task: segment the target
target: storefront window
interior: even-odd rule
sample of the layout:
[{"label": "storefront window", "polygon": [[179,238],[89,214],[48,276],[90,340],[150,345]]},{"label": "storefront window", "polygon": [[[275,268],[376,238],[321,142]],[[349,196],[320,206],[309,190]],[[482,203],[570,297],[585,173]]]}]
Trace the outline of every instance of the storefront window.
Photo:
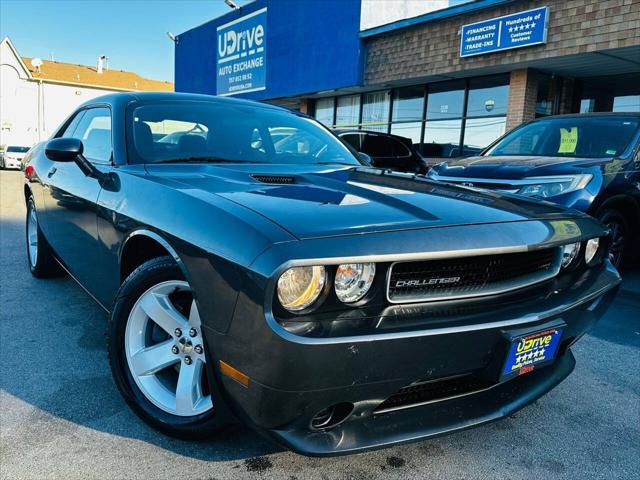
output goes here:
[{"label": "storefront window", "polygon": [[359,123],[360,109],[360,95],[351,95],[347,96],[342,96],[337,98],[336,120],[335,125],[341,127],[357,127]]},{"label": "storefront window", "polygon": [[508,79],[505,77],[491,77],[470,80],[466,117],[473,117],[499,115],[506,115],[508,103],[508,90],[509,92]]},{"label": "storefront window", "polygon": [[421,152],[425,157],[438,157],[451,158],[460,156],[460,139],[462,124],[462,118],[455,120],[446,120],[426,121],[425,126],[424,139]]},{"label": "storefront window", "polygon": [[389,105],[390,91],[381,91],[379,92],[371,92],[363,95],[363,107],[361,127],[363,129],[382,132],[387,132],[389,117]]},{"label": "storefront window", "polygon": [[[424,156],[432,158],[450,158],[476,154],[504,133],[508,105],[509,75],[495,75],[464,80],[459,80],[385,90],[318,100],[316,104],[316,118],[328,125],[340,128],[355,128],[389,133],[411,139],[414,145]],[[336,119],[333,118],[334,100],[336,104]],[[427,102],[425,111],[425,88]]]},{"label": "storefront window", "polygon": [[424,95],[424,86],[414,86],[395,90],[393,103],[392,122],[412,121],[421,120],[423,115]]},{"label": "storefront window", "polygon": [[464,82],[446,82],[448,83],[430,85],[427,102],[427,120],[443,119],[450,118],[462,117],[463,113],[464,99]]},{"label": "storefront window", "polygon": [[332,126],[334,122],[334,98],[324,98],[316,100],[315,106],[315,118],[320,122],[327,126]]},{"label": "storefront window", "polygon": [[465,125],[462,156],[476,155],[491,143],[505,133],[506,117],[491,117],[467,119]]},{"label": "storefront window", "polygon": [[640,95],[629,95],[625,96],[618,96],[614,98],[613,107],[613,112],[636,112],[640,111]]},{"label": "storefront window", "polygon": [[538,73],[538,90],[536,102],[536,117],[541,117],[551,115],[557,113],[556,108],[560,87],[558,79],[545,74]]},{"label": "storefront window", "polygon": [[410,138],[415,146],[419,147],[421,140],[422,122],[406,122],[404,123],[395,123],[391,125],[391,133],[397,135],[408,138]]}]

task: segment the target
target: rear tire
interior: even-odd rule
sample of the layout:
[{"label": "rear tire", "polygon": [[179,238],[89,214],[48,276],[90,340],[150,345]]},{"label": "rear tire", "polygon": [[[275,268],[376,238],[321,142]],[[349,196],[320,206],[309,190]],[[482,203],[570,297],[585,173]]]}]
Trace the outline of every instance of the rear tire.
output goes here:
[{"label": "rear tire", "polygon": [[226,425],[216,408],[222,400],[215,398],[209,390],[206,357],[198,311],[189,285],[185,280],[181,270],[172,257],[159,257],[146,262],[129,275],[119,290],[111,313],[107,330],[107,342],[110,364],[115,383],[129,406],[146,423],[168,435],[189,440],[207,438],[221,431]]},{"label": "rear tire", "polygon": [[37,213],[33,197],[29,197],[27,204],[26,229],[26,240],[27,260],[32,275],[37,278],[49,278],[59,276],[63,273],[62,269],[55,259],[52,250],[42,232],[39,225]]},{"label": "rear tire", "polygon": [[596,217],[611,230],[612,240],[609,257],[613,265],[617,268],[621,267],[630,257],[632,242],[632,230],[625,216],[615,209],[605,208],[597,213]]}]

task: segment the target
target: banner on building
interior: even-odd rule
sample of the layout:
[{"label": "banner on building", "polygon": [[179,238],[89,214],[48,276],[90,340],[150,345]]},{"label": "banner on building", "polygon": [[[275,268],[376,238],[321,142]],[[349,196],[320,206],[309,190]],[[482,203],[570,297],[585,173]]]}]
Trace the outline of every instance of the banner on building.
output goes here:
[{"label": "banner on building", "polygon": [[548,6],[538,8],[462,26],[460,56],[464,57],[500,51],[546,43],[548,23]]},{"label": "banner on building", "polygon": [[224,96],[266,90],[266,50],[267,8],[264,8],[217,27],[217,86],[216,90],[218,95]]}]

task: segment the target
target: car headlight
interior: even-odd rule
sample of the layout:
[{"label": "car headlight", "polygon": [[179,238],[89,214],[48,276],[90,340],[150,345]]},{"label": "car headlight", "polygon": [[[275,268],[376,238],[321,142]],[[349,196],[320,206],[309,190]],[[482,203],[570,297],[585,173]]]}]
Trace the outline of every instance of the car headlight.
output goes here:
[{"label": "car headlight", "polygon": [[579,242],[575,243],[569,244],[563,246],[562,259],[562,267],[566,268],[571,265],[576,258],[580,249],[580,243]]},{"label": "car headlight", "polygon": [[585,251],[585,263],[590,264],[595,257],[599,249],[600,243],[600,238],[593,238],[588,240],[586,244]]},{"label": "car headlight", "polygon": [[344,303],[354,303],[363,298],[372,286],[375,275],[375,263],[354,263],[352,264],[342,264],[338,266],[335,278],[335,291],[338,299]]},{"label": "car headlight", "polygon": [[558,177],[553,176],[543,177],[531,177],[526,179],[527,182],[531,181],[531,183],[523,186],[518,190],[518,194],[547,198],[575,191],[583,188],[589,183],[593,176],[590,174],[582,174],[578,175],[573,175]]},{"label": "car headlight", "polygon": [[326,282],[326,269],[322,266],[305,266],[303,267],[294,267],[287,270],[282,274],[278,280],[277,287],[277,293],[279,301],[284,308],[292,312],[299,312],[311,306],[318,298],[321,294]]}]

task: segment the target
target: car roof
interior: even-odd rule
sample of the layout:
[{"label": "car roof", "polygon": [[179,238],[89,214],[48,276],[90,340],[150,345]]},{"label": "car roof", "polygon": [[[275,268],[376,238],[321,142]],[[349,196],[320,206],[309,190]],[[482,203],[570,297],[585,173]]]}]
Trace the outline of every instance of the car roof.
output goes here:
[{"label": "car roof", "polygon": [[123,92],[109,94],[94,98],[84,103],[82,107],[99,104],[124,105],[134,101],[194,101],[209,102],[219,104],[238,105],[257,106],[273,110],[290,112],[290,109],[285,108],[257,101],[210,95],[179,92]]},{"label": "car roof", "polygon": [[586,118],[609,117],[640,117],[640,112],[589,112],[587,113],[578,113],[557,115],[549,116],[538,118],[532,121],[541,121],[550,119],[563,118]]}]

